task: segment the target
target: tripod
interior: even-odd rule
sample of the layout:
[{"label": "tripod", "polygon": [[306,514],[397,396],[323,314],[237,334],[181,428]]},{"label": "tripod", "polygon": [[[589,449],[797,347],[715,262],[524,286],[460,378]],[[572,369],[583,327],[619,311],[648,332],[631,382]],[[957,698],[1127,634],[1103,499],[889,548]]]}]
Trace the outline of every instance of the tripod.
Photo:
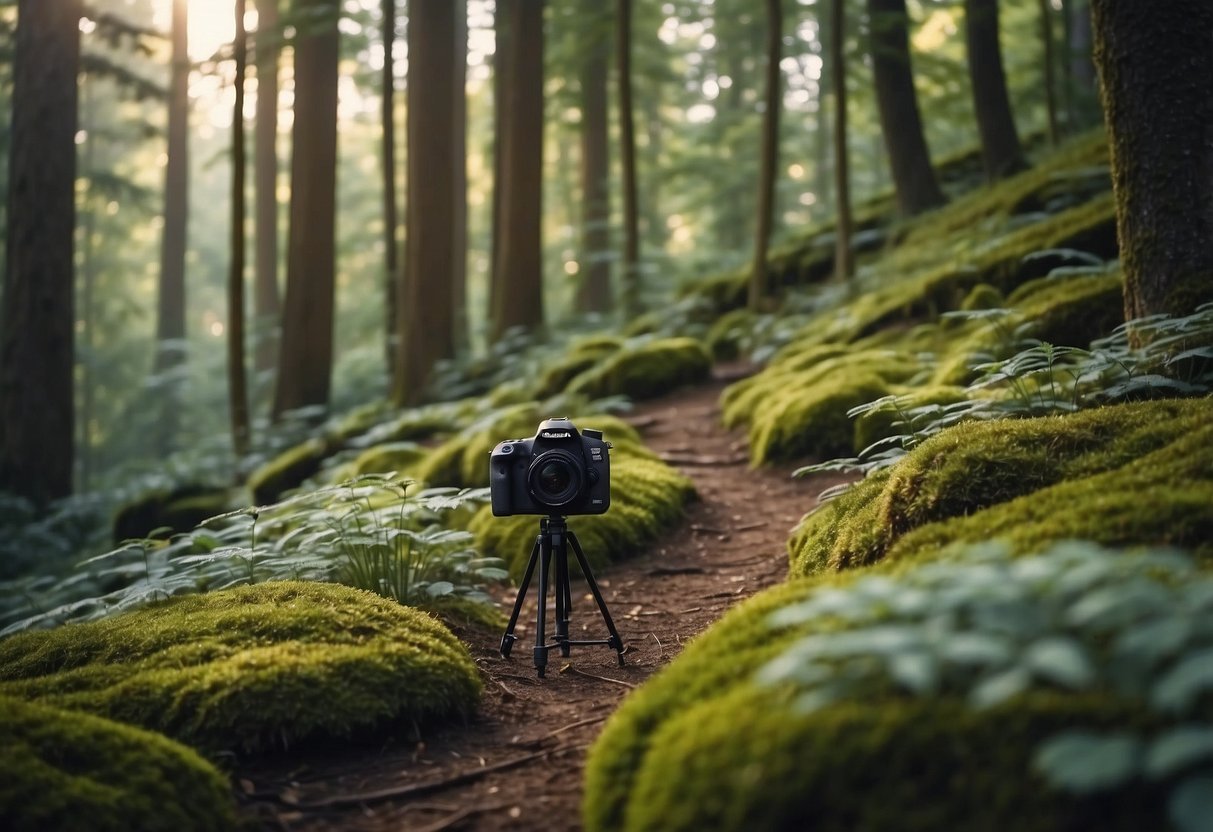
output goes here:
[{"label": "tripod", "polygon": [[[533,659],[539,678],[544,676],[550,649],[559,648],[562,656],[569,656],[571,646],[605,645],[617,650],[619,666],[624,666],[622,641],[617,631],[576,536],[568,529],[564,516],[552,515],[540,520],[540,531],[536,538],[500,648],[501,657],[509,658],[515,637],[514,630],[524,599],[537,564],[539,568],[540,592]],[[610,635],[606,640],[570,640],[569,635],[569,618],[571,611],[571,591],[567,557],[566,543],[571,546]],[[550,567],[553,561],[555,566],[555,631],[552,644],[545,643],[546,623],[546,603]]]}]

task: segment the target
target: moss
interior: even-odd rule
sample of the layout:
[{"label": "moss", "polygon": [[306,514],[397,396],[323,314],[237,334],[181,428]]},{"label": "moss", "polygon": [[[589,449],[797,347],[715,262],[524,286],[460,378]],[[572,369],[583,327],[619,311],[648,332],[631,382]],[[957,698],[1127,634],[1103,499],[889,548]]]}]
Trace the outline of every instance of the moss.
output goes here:
[{"label": "moss", "polygon": [[859,449],[854,447],[854,425],[846,412],[851,408],[888,395],[893,384],[907,381],[923,369],[917,360],[886,350],[854,350],[849,352],[826,346],[784,355],[760,374],[725,391],[723,412],[726,425],[733,426],[748,422],[751,454],[754,464],[809,455],[848,456]]},{"label": "moss", "polygon": [[[794,574],[873,564],[895,553],[900,557],[925,552],[954,540],[972,541],[1008,535],[1028,545],[1074,536],[1110,543],[1174,542],[1197,547],[1209,547],[1199,536],[1213,517],[1213,499],[1198,505],[1208,495],[1213,464],[1213,401],[1207,400],[1165,400],[1107,407],[1070,415],[961,424],[925,441],[877,480],[866,483],[807,517],[789,543]],[[1202,449],[1193,436],[1205,438],[1209,446]]]},{"label": "moss", "polygon": [[1009,306],[1019,311],[1025,320],[1031,322],[1030,335],[1050,344],[1086,347],[1094,340],[1109,335],[1124,320],[1123,282],[1120,273],[1095,276],[1080,274],[1063,277],[1044,277],[1022,285],[1006,300]]},{"label": "moss", "polygon": [[[570,517],[570,527],[576,534],[593,569],[622,558],[648,543],[682,518],[685,505],[696,493],[688,479],[664,463],[652,457],[613,451],[611,463],[611,505],[605,514]],[[493,517],[490,507],[485,507],[473,518],[470,528],[476,536],[479,548],[485,555],[504,559],[512,575],[517,579],[524,570],[538,531],[538,518],[530,514],[503,518]]]},{"label": "moss", "polygon": [[744,686],[725,696],[714,696],[672,716],[655,730],[627,801],[622,829],[699,830],[918,830],[994,828],[1001,830],[1151,829],[1166,812],[1162,789],[1143,785],[1083,799],[1051,789],[1032,770],[1032,755],[1043,740],[1067,729],[1121,727],[1136,716],[1132,708],[1107,699],[1033,695],[1007,706],[977,711],[954,699],[845,703],[808,715],[797,715],[776,694]]},{"label": "moss", "polygon": [[707,379],[711,370],[711,358],[705,347],[696,339],[681,337],[654,340],[621,349],[574,378],[568,385],[568,392],[593,399],[622,394],[637,400],[659,396],[677,387]]},{"label": "moss", "polygon": [[353,459],[334,468],[325,475],[329,482],[338,483],[368,474],[387,474],[393,472],[405,473],[427,456],[427,450],[414,442],[402,441],[376,445],[360,453]]},{"label": "moss", "polygon": [[537,386],[531,393],[533,398],[544,399],[562,393],[574,378],[598,364],[620,349],[624,343],[622,339],[609,336],[596,336],[573,343],[563,357],[546,369]]},{"label": "moss", "polygon": [[705,339],[714,361],[730,361],[739,357],[748,334],[752,332],[758,319],[757,314],[748,309],[735,309],[721,316],[709,329]]},{"label": "moss", "polygon": [[923,428],[932,416],[907,417],[907,411],[918,408],[940,407],[968,400],[970,396],[964,388],[953,386],[928,386],[924,387],[893,387],[890,394],[899,396],[897,407],[887,407],[876,410],[871,410],[856,417],[854,421],[854,435],[852,446],[858,452],[887,437],[912,433]]},{"label": "moss", "polygon": [[1003,295],[997,288],[985,283],[979,283],[970,290],[960,305],[960,309],[967,311],[990,309],[1002,307],[1004,303]]},{"label": "moss", "polygon": [[423,724],[467,713],[476,705],[480,689],[479,677],[465,647],[437,620],[368,592],[327,584],[272,582],[177,599],[103,620],[17,635],[0,643],[0,692],[150,728],[209,752],[232,749],[253,750],[325,737],[345,737],[391,723]]},{"label": "moss", "polygon": [[255,502],[262,505],[275,502],[288,491],[296,487],[318,472],[324,459],[332,453],[329,443],[322,438],[311,438],[291,448],[259,467],[249,475],[247,483]]},{"label": "moss", "polygon": [[44,830],[133,830],[224,830],[237,828],[232,797],[225,777],[192,750],[154,733],[93,716],[0,696],[0,813],[0,826],[11,832],[40,832]]},{"label": "moss", "polygon": [[230,507],[230,495],[226,489],[216,489],[203,486],[186,486],[169,491],[158,490],[145,495],[121,508],[115,516],[112,535],[116,544],[126,540],[147,537],[157,530],[169,530],[158,533],[158,537],[167,537],[173,533],[191,530],[204,520],[222,513]]}]

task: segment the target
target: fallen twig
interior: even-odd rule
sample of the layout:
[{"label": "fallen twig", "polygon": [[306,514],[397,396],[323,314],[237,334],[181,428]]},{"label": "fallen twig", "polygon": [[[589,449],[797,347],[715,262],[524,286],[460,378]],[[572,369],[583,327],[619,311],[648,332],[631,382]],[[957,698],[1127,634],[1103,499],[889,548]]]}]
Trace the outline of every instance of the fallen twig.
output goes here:
[{"label": "fallen twig", "polygon": [[413,832],[441,832],[452,827],[473,816],[495,811],[509,807],[511,803],[498,803],[484,806],[471,806],[465,807],[432,824],[422,827],[415,827]]},{"label": "fallen twig", "polygon": [[584,677],[612,683],[632,689],[636,688],[635,684],[626,681],[589,673],[575,668],[570,665],[565,666],[559,671],[563,673],[567,672]]},{"label": "fallen twig", "polygon": [[554,730],[550,732],[539,740],[542,741],[556,736],[567,731],[573,730],[577,728],[602,722],[606,720],[610,715],[610,713],[598,716],[584,719],[578,721]]}]

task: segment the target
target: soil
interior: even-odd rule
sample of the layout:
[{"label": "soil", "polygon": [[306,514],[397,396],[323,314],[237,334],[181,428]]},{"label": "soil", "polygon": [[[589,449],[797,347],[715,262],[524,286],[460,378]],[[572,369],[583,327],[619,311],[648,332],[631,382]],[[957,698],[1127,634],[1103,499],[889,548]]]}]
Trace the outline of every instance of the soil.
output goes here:
[{"label": "soil", "polygon": [[[792,479],[793,465],[750,469],[745,436],[721,427],[718,400],[721,390],[747,368],[722,367],[710,383],[681,390],[637,407],[626,418],[640,430],[648,446],[693,480],[700,498],[688,507],[686,519],[638,556],[595,575],[626,649],[621,667],[613,650],[604,646],[574,647],[568,659],[553,650],[545,678],[538,678],[531,660],[538,580],[533,582],[517,626],[512,659],[498,655],[502,632],[475,628],[461,630],[483,675],[484,692],[480,710],[468,723],[428,732],[421,741],[403,741],[397,734],[380,744],[257,761],[238,769],[236,779],[247,815],[264,827],[307,830],[571,830],[580,829],[585,752],[623,698],[675,657],[685,644],[741,600],[784,579],[787,567],[785,544],[791,529],[814,504],[819,493],[839,480],[826,477]],[[572,638],[606,639],[606,628],[584,581],[573,575]],[[499,596],[503,610],[511,609],[517,590],[504,587]]]}]

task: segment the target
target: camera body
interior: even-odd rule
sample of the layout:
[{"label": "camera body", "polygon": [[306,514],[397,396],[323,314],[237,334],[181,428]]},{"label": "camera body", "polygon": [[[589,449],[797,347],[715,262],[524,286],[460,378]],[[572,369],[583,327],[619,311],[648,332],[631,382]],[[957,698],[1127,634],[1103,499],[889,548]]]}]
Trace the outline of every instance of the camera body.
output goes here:
[{"label": "camera body", "polygon": [[555,417],[541,422],[534,437],[500,442],[490,453],[490,485],[492,512],[496,517],[526,514],[549,515],[588,515],[605,513],[610,505],[609,442],[603,440],[601,431],[589,429],[579,431],[567,417]]}]

